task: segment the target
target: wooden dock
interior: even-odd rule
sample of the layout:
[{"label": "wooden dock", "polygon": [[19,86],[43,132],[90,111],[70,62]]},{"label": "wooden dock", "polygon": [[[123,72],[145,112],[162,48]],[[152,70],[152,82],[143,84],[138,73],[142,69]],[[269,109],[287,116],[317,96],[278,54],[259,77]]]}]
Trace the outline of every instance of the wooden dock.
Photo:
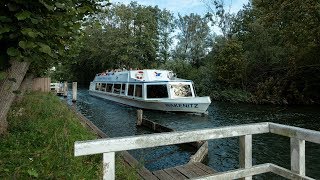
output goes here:
[{"label": "wooden dock", "polygon": [[162,170],[160,170],[152,172],[152,174],[156,176],[159,180],[176,180],[189,179],[197,177],[204,176],[216,173],[216,171],[209,167],[201,163],[197,162],[193,163],[189,163],[185,165],[175,167]]},{"label": "wooden dock", "polygon": [[[204,176],[216,173],[217,172],[213,169],[199,162],[193,162],[195,163],[190,163],[183,165],[165,169],[161,170],[154,171],[152,172],[147,169],[143,167],[137,169],[137,173],[141,179],[148,180],[176,180],[189,179],[197,177]],[[122,154],[124,161],[128,166],[134,167],[139,164],[136,159],[135,159],[130,155],[126,152],[122,152],[121,154]]]},{"label": "wooden dock", "polygon": [[[149,177],[138,172],[142,179],[177,179],[178,176],[184,179],[192,178],[219,179],[236,179],[243,178],[250,180],[253,176],[265,173],[272,173],[290,179],[302,179],[315,180],[305,175],[305,141],[320,144],[320,132],[291,126],[268,122],[262,122],[264,123],[246,124],[240,125],[197,130],[163,133],[124,137],[111,138],[85,141],[76,141],[74,151],[75,156],[81,156],[97,154],[103,154],[103,179],[107,180],[111,180],[115,179],[115,153],[128,150],[148,148],[152,147],[163,146],[215,139],[239,137],[239,169],[232,170],[225,172],[214,173],[213,169],[210,170],[200,163],[189,163],[185,165],[153,172],[149,171],[143,166],[144,173],[149,173]],[[291,170],[271,163],[266,163],[252,166],[252,136],[258,134],[264,133],[271,133],[290,137]]]}]

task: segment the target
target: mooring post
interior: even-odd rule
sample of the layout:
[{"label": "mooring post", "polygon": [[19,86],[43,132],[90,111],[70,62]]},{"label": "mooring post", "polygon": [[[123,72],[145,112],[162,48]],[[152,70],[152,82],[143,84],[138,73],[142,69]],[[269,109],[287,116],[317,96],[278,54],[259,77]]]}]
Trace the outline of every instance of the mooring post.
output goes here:
[{"label": "mooring post", "polygon": [[103,180],[114,180],[115,178],[115,153],[113,152],[109,152],[111,153],[103,153]]},{"label": "mooring post", "polygon": [[301,140],[296,138],[290,138],[290,143],[291,161],[291,171],[300,175],[306,176],[305,175],[305,140]]},{"label": "mooring post", "polygon": [[143,110],[139,109],[137,111],[137,124],[136,122],[137,126],[141,126],[143,117]]},{"label": "mooring post", "polygon": [[73,95],[72,102],[76,102],[77,100],[77,82],[73,82],[72,87],[73,92],[72,90],[73,93],[71,94]]},{"label": "mooring post", "polygon": [[66,97],[67,97],[68,91],[68,84],[66,80],[64,83],[64,87],[63,91],[64,89],[63,96]]},{"label": "mooring post", "polygon": [[[239,144],[240,148],[239,161],[240,168],[251,168],[252,166],[252,135],[244,135],[239,137],[240,139]],[[252,180],[252,176],[248,176],[250,177],[240,178],[243,180]]]}]

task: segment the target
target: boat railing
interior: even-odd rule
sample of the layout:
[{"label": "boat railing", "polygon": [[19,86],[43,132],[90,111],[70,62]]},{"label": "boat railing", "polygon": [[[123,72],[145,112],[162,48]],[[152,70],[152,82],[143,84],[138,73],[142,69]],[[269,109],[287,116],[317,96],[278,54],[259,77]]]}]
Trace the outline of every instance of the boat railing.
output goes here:
[{"label": "boat railing", "polygon": [[[209,129],[163,133],[123,137],[101,139],[86,141],[79,141],[75,142],[75,156],[80,156],[98,154],[103,154],[103,179],[115,179],[115,152],[137,149],[154,147],[185,143],[197,141],[209,140],[235,137],[239,137],[239,162],[240,168],[238,169],[225,172],[221,172],[196,178],[194,179],[235,179],[239,178],[248,179],[252,179],[252,176],[269,172],[276,174],[289,179],[312,179],[311,177],[307,177],[305,173],[305,141],[307,141],[320,144],[320,132],[297,127],[290,126],[268,122],[264,122],[262,123],[248,124],[232,126],[220,127]],[[290,137],[291,169],[289,170],[274,164],[268,163],[252,166],[252,135],[264,133],[271,133],[280,135]]]}]

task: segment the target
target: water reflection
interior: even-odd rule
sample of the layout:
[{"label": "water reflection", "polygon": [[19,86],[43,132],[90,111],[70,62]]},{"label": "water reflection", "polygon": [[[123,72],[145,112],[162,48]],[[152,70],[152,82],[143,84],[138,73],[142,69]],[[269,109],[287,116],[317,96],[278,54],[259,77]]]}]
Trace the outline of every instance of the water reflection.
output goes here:
[{"label": "water reflection", "polygon": [[[209,128],[224,126],[263,122],[272,122],[301,127],[320,131],[320,123],[318,123],[320,118],[319,107],[306,106],[304,107],[286,107],[263,105],[265,106],[242,104],[234,104],[219,102],[213,102],[209,109],[209,114],[206,116],[202,116],[179,113],[180,114],[155,111],[144,111],[144,115],[150,119],[159,123],[177,130],[185,130]],[[110,137],[128,136],[138,134],[152,133],[145,129],[136,128],[135,124],[136,114],[136,109],[134,108],[90,96],[86,89],[78,89],[78,100],[76,104],[77,109],[89,119]],[[265,134],[263,135],[253,135],[253,164],[260,164],[270,162],[281,166],[290,169],[290,138],[272,134]],[[165,146],[167,147],[151,148],[130,152],[150,170],[154,170],[166,168],[187,163],[190,156],[193,152],[176,146]],[[238,138],[229,138],[209,141],[209,146],[208,165],[219,171],[224,171],[239,168],[238,157],[239,151]],[[320,145],[306,142],[306,174],[314,178],[320,179]],[[281,177],[267,175],[273,179],[277,179]],[[266,176],[260,176],[255,179],[265,179]],[[67,101],[71,104],[71,94]]]}]

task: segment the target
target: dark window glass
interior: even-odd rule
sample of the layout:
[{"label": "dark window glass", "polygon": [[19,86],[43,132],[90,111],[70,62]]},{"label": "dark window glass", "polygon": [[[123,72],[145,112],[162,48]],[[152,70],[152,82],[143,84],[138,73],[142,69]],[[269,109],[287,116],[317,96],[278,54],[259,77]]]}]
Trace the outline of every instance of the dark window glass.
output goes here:
[{"label": "dark window glass", "polygon": [[168,94],[167,87],[166,85],[147,85],[147,98],[168,98]]},{"label": "dark window glass", "polygon": [[120,94],[121,84],[114,84],[114,89],[113,93]]},{"label": "dark window glass", "polygon": [[135,92],[135,97],[142,97],[142,85],[136,85]]},{"label": "dark window glass", "polygon": [[102,83],[101,87],[101,91],[106,91],[106,83]]},{"label": "dark window glass", "polygon": [[101,83],[100,85],[100,83],[96,83],[96,88],[94,89],[99,90],[100,90]]},{"label": "dark window glass", "polygon": [[122,88],[120,89],[122,89],[121,94],[125,94],[126,84],[122,84]]},{"label": "dark window glass", "polygon": [[113,84],[107,84],[106,92],[107,90],[107,92],[111,92],[112,90]]},{"label": "dark window glass", "polygon": [[128,96],[133,96],[134,89],[134,85],[130,84],[129,83],[128,92]]}]

